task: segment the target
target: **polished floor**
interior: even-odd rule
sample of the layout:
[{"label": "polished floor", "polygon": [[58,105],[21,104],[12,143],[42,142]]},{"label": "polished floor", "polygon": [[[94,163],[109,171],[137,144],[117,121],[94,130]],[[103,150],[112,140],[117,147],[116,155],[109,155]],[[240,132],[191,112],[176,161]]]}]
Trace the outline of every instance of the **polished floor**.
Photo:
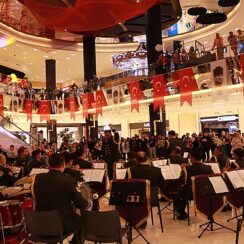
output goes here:
[{"label": "polished floor", "polygon": [[[151,224],[151,219],[149,215],[148,222],[146,229],[141,231],[151,244],[234,244],[236,235],[235,233],[225,229],[221,229],[211,232],[207,230],[199,240],[198,236],[201,232],[202,228],[198,226],[206,222],[206,218],[203,217],[198,214],[195,217],[193,204],[191,204],[190,211],[190,219],[191,223],[188,227],[187,221],[173,220],[172,217],[172,212],[169,210],[165,210],[162,215],[163,217],[164,231],[162,234],[159,223],[159,219],[156,213],[156,209],[154,209],[154,225]],[[232,217],[232,210],[227,212],[221,212],[217,214],[215,220],[220,223],[229,227],[229,228],[236,229],[236,222],[235,220],[231,222],[227,223],[227,219]],[[108,205],[108,198],[105,197],[100,200],[101,211],[111,209],[114,207]],[[239,244],[244,244],[244,223],[243,225],[243,229],[240,233]],[[132,242],[135,244],[142,244],[146,243],[140,236]],[[123,243],[127,243],[127,239],[123,239]],[[165,205],[165,203],[161,203],[161,206]]]}]

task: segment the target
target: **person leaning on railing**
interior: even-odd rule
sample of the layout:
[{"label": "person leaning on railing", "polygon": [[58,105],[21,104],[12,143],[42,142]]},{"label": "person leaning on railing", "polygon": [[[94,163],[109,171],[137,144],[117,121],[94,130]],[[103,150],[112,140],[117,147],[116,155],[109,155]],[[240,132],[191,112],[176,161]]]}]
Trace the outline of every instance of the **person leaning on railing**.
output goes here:
[{"label": "person leaning on railing", "polygon": [[218,32],[217,34],[216,32],[216,38],[214,39],[214,43],[212,49],[212,50],[216,48],[217,48],[217,56],[218,60],[220,60],[224,58],[224,46],[223,39]]}]

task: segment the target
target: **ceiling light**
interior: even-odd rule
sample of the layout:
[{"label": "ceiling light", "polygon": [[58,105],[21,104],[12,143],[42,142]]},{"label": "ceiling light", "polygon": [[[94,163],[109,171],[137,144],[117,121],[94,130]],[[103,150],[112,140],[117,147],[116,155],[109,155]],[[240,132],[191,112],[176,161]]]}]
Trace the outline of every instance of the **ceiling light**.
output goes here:
[{"label": "ceiling light", "polygon": [[31,65],[32,65],[32,63],[28,63]]},{"label": "ceiling light", "polygon": [[56,54],[56,51],[53,51],[50,53],[55,54]]},{"label": "ceiling light", "polygon": [[43,56],[46,58],[49,58],[49,56],[47,55]]},{"label": "ceiling light", "polygon": [[4,46],[3,50],[7,50],[6,46],[5,48]]},{"label": "ceiling light", "polygon": [[27,57],[24,57],[24,59],[27,59]]},{"label": "ceiling light", "polygon": [[67,60],[71,59],[69,58],[71,57],[66,57]]},{"label": "ceiling light", "polygon": [[34,48],[33,51],[38,51],[38,49]]},{"label": "ceiling light", "polygon": [[24,55],[29,54],[27,52],[23,52]]},{"label": "ceiling light", "polygon": [[71,53],[71,56],[75,56],[76,54],[75,53]]}]

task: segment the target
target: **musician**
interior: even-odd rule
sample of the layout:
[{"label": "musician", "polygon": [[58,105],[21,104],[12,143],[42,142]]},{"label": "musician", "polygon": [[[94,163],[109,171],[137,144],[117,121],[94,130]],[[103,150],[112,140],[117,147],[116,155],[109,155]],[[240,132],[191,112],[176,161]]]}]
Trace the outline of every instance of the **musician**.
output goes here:
[{"label": "musician", "polygon": [[21,146],[18,150],[18,156],[14,164],[15,166],[19,167],[23,167],[24,172],[24,176],[27,176],[29,173],[28,167],[29,157],[29,152],[28,148],[22,147]]},{"label": "musician", "polygon": [[6,163],[6,159],[5,154],[4,156],[1,152],[0,155],[0,185],[3,186],[13,186],[15,181],[16,181],[16,179],[12,173],[10,168],[8,168]]},{"label": "musician", "polygon": [[83,175],[80,171],[73,168],[72,169],[73,165],[73,156],[72,154],[68,152],[64,152],[63,154],[65,159],[65,167],[64,174],[73,178],[77,183],[80,182],[84,181],[83,176]]},{"label": "musician", "polygon": [[[49,158],[50,171],[47,173],[36,175],[32,188],[36,203],[36,211],[41,211],[58,210],[60,215],[63,227],[65,233],[78,230],[80,233],[81,227],[81,218],[74,213],[72,203],[79,209],[83,209],[89,207],[90,203],[84,199],[78,189],[77,185],[72,179],[72,178],[63,174],[65,167],[65,160],[63,155],[55,153]],[[74,236],[71,243],[76,243],[76,239]]]},{"label": "musician", "polygon": [[88,169],[93,168],[93,164],[91,162],[87,161],[85,157],[84,158],[85,150],[84,152],[84,147],[80,148],[78,148],[75,153],[76,157],[76,159],[74,161],[74,165],[76,165],[81,169]]},{"label": "musician", "polygon": [[183,167],[182,175],[180,177],[180,182],[182,182],[182,185],[178,191],[178,193],[175,199],[174,198],[174,202],[176,209],[176,211],[178,215],[177,219],[182,220],[184,220],[188,218],[188,216],[185,210],[187,203],[188,199],[192,199],[192,184],[191,177],[193,176],[205,174],[209,174],[213,173],[213,172],[210,166],[206,165],[204,165],[201,161],[204,155],[204,152],[198,149],[196,149],[191,151],[190,160],[190,161],[192,165],[190,165]]},{"label": "musician", "polygon": [[210,162],[215,162],[219,164],[219,167],[222,173],[226,168],[227,168],[230,162],[228,157],[223,153],[223,147],[221,146],[216,146],[214,150],[213,155],[210,159]]},{"label": "musician", "polygon": [[32,158],[28,163],[28,169],[30,173],[32,169],[35,168],[44,168],[48,166],[43,162],[41,161],[42,155],[40,150],[39,149],[35,149],[37,150],[32,151]]},{"label": "musician", "polygon": [[11,164],[13,164],[17,157],[17,152],[14,146],[15,145],[10,145],[10,147],[8,151],[7,150],[7,154],[8,162]]},{"label": "musician", "polygon": [[234,150],[233,153],[233,157],[235,160],[235,164],[237,168],[244,168],[244,150],[240,148],[238,148]]},{"label": "musician", "polygon": [[158,202],[158,189],[164,190],[165,186],[165,181],[162,175],[160,168],[155,167],[150,165],[148,159],[147,155],[144,151],[140,151],[136,153],[136,159],[137,163],[136,165],[129,168],[128,167],[127,176],[128,178],[137,179],[145,179],[150,180],[151,194],[151,204],[154,204]]},{"label": "musician", "polygon": [[188,164],[188,159],[186,158],[184,158],[180,155],[182,155],[182,151],[180,147],[176,146],[178,147],[173,148],[172,150],[171,157],[169,159],[170,164]]},{"label": "musician", "polygon": [[178,147],[182,148],[183,144],[181,140],[178,138],[177,137],[177,136],[174,130],[172,130],[168,132],[168,139],[169,143],[168,150],[168,156],[170,156],[174,148],[175,149],[177,147]]},{"label": "musician", "polygon": [[118,133],[114,130],[113,131],[114,135],[112,135],[112,130],[110,126],[105,126],[104,131],[104,138],[102,144],[102,150],[101,154],[103,155],[103,160],[107,163],[108,175],[109,179],[113,179],[113,166],[116,161],[118,161],[118,159],[121,159],[121,155],[119,150],[120,144],[120,138]]}]

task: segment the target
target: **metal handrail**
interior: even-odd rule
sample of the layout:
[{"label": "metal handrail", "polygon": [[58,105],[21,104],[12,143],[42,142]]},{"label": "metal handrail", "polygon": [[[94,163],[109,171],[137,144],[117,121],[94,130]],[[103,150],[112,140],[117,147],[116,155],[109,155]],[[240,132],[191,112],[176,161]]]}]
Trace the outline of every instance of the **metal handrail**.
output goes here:
[{"label": "metal handrail", "polygon": [[[39,146],[40,142],[40,141],[31,135],[32,134],[28,132],[23,130],[23,129],[13,122],[7,118],[2,115],[0,115],[1,118],[5,120],[9,123],[17,128],[21,131],[25,133],[31,138],[36,141]],[[4,126],[4,130],[5,129],[13,135],[15,136],[17,135],[14,135],[11,131],[7,130]],[[29,145],[28,143],[22,140],[24,142]]]}]

